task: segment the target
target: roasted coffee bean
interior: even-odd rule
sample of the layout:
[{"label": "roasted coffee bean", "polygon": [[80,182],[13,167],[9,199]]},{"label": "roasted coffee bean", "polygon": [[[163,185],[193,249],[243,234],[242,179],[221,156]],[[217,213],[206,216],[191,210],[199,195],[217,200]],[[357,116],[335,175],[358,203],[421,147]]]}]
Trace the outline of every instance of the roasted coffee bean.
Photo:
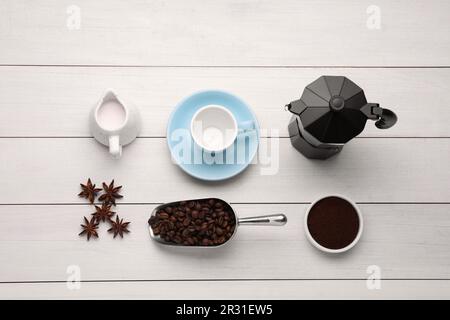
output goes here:
[{"label": "roasted coffee bean", "polygon": [[164,212],[162,212],[157,216],[161,219],[168,219],[169,217],[168,213]]},{"label": "roasted coffee bean", "polygon": [[178,211],[178,217],[185,217],[186,213],[185,215],[185,212],[182,211]]},{"label": "roasted coffee bean", "polygon": [[184,238],[187,238],[188,237],[190,233],[188,229],[184,229],[182,232],[181,236]]},{"label": "roasted coffee bean", "polygon": [[183,226],[187,227],[188,225],[189,227],[189,225],[191,221],[189,218],[187,218],[182,222]]},{"label": "roasted coffee bean", "polygon": [[222,201],[214,199],[205,199],[196,201],[183,201],[177,204],[163,208],[150,218],[148,222],[152,229],[155,236],[159,236],[165,241],[171,243],[188,246],[192,246],[196,245],[207,246],[221,245],[229,240],[233,234],[236,226],[235,216],[229,205]]}]

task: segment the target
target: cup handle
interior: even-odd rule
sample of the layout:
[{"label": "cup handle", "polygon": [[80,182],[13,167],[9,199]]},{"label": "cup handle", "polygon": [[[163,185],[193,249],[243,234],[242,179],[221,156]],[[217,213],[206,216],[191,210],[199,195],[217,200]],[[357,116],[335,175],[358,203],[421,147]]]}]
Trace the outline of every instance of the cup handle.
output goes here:
[{"label": "cup handle", "polygon": [[255,129],[254,121],[250,120],[246,121],[244,121],[239,123],[238,126],[239,127],[238,132],[240,134],[252,131],[256,130]]},{"label": "cup handle", "polygon": [[109,151],[112,156],[117,159],[120,158],[120,157],[122,153],[122,146],[120,145],[119,136],[110,136],[109,139]]}]

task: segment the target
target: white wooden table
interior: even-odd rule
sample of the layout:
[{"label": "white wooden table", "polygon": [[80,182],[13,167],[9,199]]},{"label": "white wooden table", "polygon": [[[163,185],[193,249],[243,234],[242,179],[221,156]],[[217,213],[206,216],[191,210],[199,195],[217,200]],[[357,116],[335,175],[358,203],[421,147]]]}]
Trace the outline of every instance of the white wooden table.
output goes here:
[{"label": "white wooden table", "polygon": [[[420,1],[324,1],[269,0],[175,1],[1,0],[0,9],[0,298],[450,298],[450,2],[446,0]],[[242,175],[223,183],[206,183],[192,179],[171,163],[165,140],[165,127],[170,113],[179,100],[196,90],[216,87],[233,92],[249,102],[263,129],[261,144],[279,143],[277,175],[261,175],[263,164],[251,165]],[[368,99],[398,112],[399,124],[388,131],[377,130],[372,123],[336,157],[325,162],[307,160],[291,147],[286,130],[290,115],[282,109],[285,103],[297,98],[305,85],[323,75],[346,75],[364,88]],[[150,241],[146,222],[155,205],[176,199],[216,196],[231,202],[241,216],[283,212],[288,216],[288,224],[281,228],[242,228],[232,245],[215,250],[166,249]],[[366,221],[361,243],[346,255],[331,257],[319,253],[305,240],[302,222],[306,206],[320,194],[343,193],[359,203]],[[87,123],[87,113],[108,86],[139,106],[145,122],[141,136],[124,151],[121,161],[111,159],[104,148],[91,138]],[[78,185],[89,177],[98,183],[114,178],[124,186],[125,197],[116,210],[131,221],[131,234],[122,240],[113,240],[102,226],[98,242],[78,238],[79,224],[93,209],[77,197]],[[380,290],[369,290],[366,281],[371,264],[380,267],[382,280]],[[68,265],[81,268],[81,289],[68,290]],[[274,138],[272,129],[278,129],[281,139]],[[79,30],[76,18],[78,8],[81,15]]]}]

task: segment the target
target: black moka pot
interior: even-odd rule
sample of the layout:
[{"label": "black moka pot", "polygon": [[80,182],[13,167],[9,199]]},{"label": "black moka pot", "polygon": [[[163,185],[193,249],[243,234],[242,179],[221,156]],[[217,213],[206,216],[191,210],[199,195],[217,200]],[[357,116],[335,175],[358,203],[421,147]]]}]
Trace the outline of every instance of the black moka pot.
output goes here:
[{"label": "black moka pot", "polygon": [[326,159],[341,151],[344,144],[362,132],[365,126],[367,119],[376,120],[375,126],[383,130],[391,127],[397,122],[397,116],[391,110],[381,108],[377,103],[367,103],[363,90],[349,79],[342,76],[322,76],[306,87],[300,99],[289,103],[286,107],[293,115],[288,127],[290,137],[292,145],[308,158],[319,159]]}]

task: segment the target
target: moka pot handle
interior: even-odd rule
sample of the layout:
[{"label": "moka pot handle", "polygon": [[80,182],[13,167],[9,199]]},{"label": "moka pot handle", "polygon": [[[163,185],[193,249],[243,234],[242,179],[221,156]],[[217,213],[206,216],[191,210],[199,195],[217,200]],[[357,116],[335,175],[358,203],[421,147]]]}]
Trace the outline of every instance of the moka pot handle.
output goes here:
[{"label": "moka pot handle", "polygon": [[368,119],[377,120],[375,124],[377,128],[382,129],[386,129],[390,128],[395,125],[398,119],[397,115],[389,109],[381,108],[379,104],[373,103],[368,103],[360,109],[366,115]]}]

